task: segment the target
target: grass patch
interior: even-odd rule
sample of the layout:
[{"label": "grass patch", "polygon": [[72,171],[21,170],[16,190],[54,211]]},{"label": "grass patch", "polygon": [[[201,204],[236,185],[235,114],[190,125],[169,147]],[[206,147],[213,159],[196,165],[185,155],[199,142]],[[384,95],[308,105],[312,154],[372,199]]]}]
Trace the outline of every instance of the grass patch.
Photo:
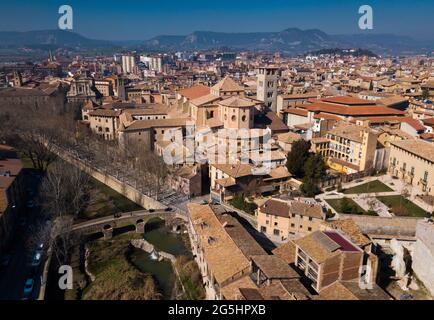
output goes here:
[{"label": "grass patch", "polygon": [[255,214],[255,210],[259,207],[253,202],[247,202],[243,196],[235,196],[231,201],[230,199],[230,204],[234,207],[251,215],[253,215]]},{"label": "grass patch", "polygon": [[153,300],[160,299],[161,296],[157,288],[152,276],[141,272],[134,267],[128,260],[129,245],[129,239],[121,237],[111,241],[106,241],[98,240],[89,244],[89,248],[90,252],[88,269],[96,278],[94,282],[84,290],[82,300]]},{"label": "grass patch", "polygon": [[341,199],[326,199],[325,201],[339,213],[344,214],[370,215],[378,215],[374,212],[368,212],[364,210],[355,202],[352,199],[348,198],[343,198]]},{"label": "grass patch", "polygon": [[109,187],[92,178],[89,180],[89,202],[87,207],[78,219],[82,221],[108,216],[121,212],[126,212],[142,210],[143,208]]},{"label": "grass patch", "polygon": [[399,195],[394,196],[389,196],[377,197],[377,199],[389,207],[392,212],[397,216],[423,217],[426,217],[427,212],[409,200]]},{"label": "grass patch", "polygon": [[344,190],[344,194],[355,194],[372,193],[387,192],[391,192],[394,190],[389,187],[380,181],[378,180],[373,180],[375,181],[368,182],[348,189]]}]

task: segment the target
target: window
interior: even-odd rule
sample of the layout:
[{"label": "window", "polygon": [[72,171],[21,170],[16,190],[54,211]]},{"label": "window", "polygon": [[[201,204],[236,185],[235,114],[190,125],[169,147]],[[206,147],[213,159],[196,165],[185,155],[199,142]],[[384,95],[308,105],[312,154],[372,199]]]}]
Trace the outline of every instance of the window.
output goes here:
[{"label": "window", "polygon": [[312,230],[312,228],[310,227],[308,227],[308,231],[311,232]]},{"label": "window", "polygon": [[234,123],[236,121],[236,117],[234,114],[231,119]]},{"label": "window", "polygon": [[314,219],[311,217],[309,217],[308,220],[311,221]]},{"label": "window", "polygon": [[274,222],[274,226],[278,226],[278,222]]},{"label": "window", "polygon": [[273,233],[275,236],[279,236],[280,234],[280,230],[276,229],[275,230],[274,228]]},{"label": "window", "polygon": [[261,226],[261,231],[262,233],[266,233],[267,228],[265,226]]},{"label": "window", "polygon": [[428,171],[425,171],[424,175],[424,179],[422,179],[426,182],[428,179]]},{"label": "window", "polygon": [[247,118],[244,114],[242,117],[242,121],[244,122],[248,119]]}]

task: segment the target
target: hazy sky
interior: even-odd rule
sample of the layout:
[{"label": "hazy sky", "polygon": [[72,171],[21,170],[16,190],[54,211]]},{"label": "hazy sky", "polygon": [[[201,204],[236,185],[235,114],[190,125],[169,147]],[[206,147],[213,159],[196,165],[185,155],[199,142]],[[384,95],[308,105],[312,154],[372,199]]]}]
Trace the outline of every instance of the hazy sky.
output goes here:
[{"label": "hazy sky", "polygon": [[74,31],[90,38],[112,40],[137,40],[148,39],[159,34],[187,34],[197,30],[234,32],[278,31],[291,27],[297,27],[302,29],[317,28],[331,34],[343,34],[362,32],[358,28],[358,9],[361,5],[368,4],[372,6],[374,11],[374,33],[392,33],[420,38],[434,39],[434,0],[273,0],[115,0],[47,0],[43,1],[33,0],[2,0],[0,6],[0,31],[25,31],[57,28],[59,15],[58,11],[59,5],[68,4],[74,8]]}]

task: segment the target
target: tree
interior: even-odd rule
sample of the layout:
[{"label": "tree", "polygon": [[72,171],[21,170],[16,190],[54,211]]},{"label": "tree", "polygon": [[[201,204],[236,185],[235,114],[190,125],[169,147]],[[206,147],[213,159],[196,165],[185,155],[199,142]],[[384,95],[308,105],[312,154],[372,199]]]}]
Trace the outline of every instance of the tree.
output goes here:
[{"label": "tree", "polygon": [[308,158],[303,167],[303,170],[305,174],[303,179],[303,183],[301,187],[302,192],[308,197],[312,197],[320,193],[320,189],[317,184],[325,177],[326,173],[326,166],[324,160],[320,154],[311,154]]},{"label": "tree", "polygon": [[352,210],[353,206],[351,204],[349,199],[345,197],[341,199],[340,204],[340,209],[342,213],[346,213],[347,214],[352,212]]},{"label": "tree", "polygon": [[[74,221],[83,210],[87,204],[87,196],[89,180],[89,176],[78,168],[60,160],[56,160],[49,168],[46,175],[41,183],[38,201],[41,206],[43,211],[53,223],[50,234],[50,244],[53,250],[53,253],[57,259],[59,264],[63,264],[67,262],[69,257],[69,251],[76,239],[77,234],[73,234],[71,231]],[[41,236],[46,237],[43,233]]]},{"label": "tree", "polygon": [[422,91],[422,99],[427,100],[431,97],[430,96],[429,89],[427,88],[423,88]]},{"label": "tree", "polygon": [[309,141],[301,140],[297,140],[292,146],[291,151],[288,155],[287,165],[288,171],[292,173],[295,177],[299,178],[303,178],[305,173],[304,168],[306,162],[309,157],[310,153],[311,144]]}]

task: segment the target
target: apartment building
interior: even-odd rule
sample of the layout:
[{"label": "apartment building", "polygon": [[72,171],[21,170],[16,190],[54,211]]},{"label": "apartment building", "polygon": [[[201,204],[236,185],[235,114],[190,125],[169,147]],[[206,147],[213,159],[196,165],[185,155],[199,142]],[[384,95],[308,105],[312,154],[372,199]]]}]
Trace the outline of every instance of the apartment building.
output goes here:
[{"label": "apartment building", "polygon": [[312,147],[313,151],[319,153],[325,158],[330,168],[339,172],[349,174],[374,168],[377,145],[378,134],[371,129],[346,122],[339,122],[333,129],[327,132],[325,138],[318,138],[312,139]]},{"label": "apartment building", "polygon": [[188,226],[192,250],[202,275],[206,293],[206,298],[210,300],[271,300],[275,299],[288,300],[305,300],[311,298],[309,291],[304,287],[300,280],[300,275],[280,257],[275,255],[268,255],[237,219],[220,206],[195,204],[191,203],[188,207],[189,211],[189,222]]},{"label": "apartment building", "polygon": [[283,200],[275,198],[271,198],[257,209],[257,229],[258,231],[267,235],[271,239],[278,242],[282,242],[287,240],[296,236],[303,236],[307,234],[321,229],[322,223],[325,219],[325,215],[323,212],[322,207],[318,204],[300,200]]},{"label": "apartment building", "polygon": [[114,94],[113,88],[112,81],[108,80],[98,79],[95,80],[95,85],[96,89],[100,92],[103,97],[107,97],[115,95]]},{"label": "apartment building", "polygon": [[93,133],[101,137],[106,140],[114,140],[117,138],[117,134],[119,126],[119,117],[122,111],[118,110],[106,109],[95,109],[97,110],[90,111],[88,115],[89,119],[90,128]]},{"label": "apartment building", "polygon": [[122,67],[123,73],[128,74],[129,74],[133,73],[134,69],[134,68],[136,65],[135,61],[135,57],[132,55],[122,55]]},{"label": "apartment building", "polygon": [[[365,252],[347,236],[338,230],[332,231],[317,231],[294,241],[295,247],[295,266],[303,272],[307,278],[311,279],[311,285],[314,290],[319,293],[325,288],[338,281],[366,281],[375,283],[376,273],[375,275],[376,268],[363,268],[363,266],[370,265],[372,260],[364,260]],[[366,272],[364,280],[362,274]]]},{"label": "apartment building", "polygon": [[281,166],[270,170],[266,173],[261,171],[251,164],[210,164],[211,199],[217,203],[229,201],[237,196],[247,197],[269,193],[277,193],[287,191],[291,189],[290,179],[290,175],[286,167]]},{"label": "apartment building", "polygon": [[18,210],[21,206],[20,204],[23,198],[23,177],[22,173],[23,165],[20,159],[18,159],[16,153],[10,146],[0,145],[0,255],[2,250],[10,238],[17,216]]},{"label": "apartment building", "polygon": [[395,141],[391,142],[391,147],[389,169],[389,174],[395,176],[425,193],[434,196],[434,144],[432,143],[421,140],[405,140],[401,141]]}]

